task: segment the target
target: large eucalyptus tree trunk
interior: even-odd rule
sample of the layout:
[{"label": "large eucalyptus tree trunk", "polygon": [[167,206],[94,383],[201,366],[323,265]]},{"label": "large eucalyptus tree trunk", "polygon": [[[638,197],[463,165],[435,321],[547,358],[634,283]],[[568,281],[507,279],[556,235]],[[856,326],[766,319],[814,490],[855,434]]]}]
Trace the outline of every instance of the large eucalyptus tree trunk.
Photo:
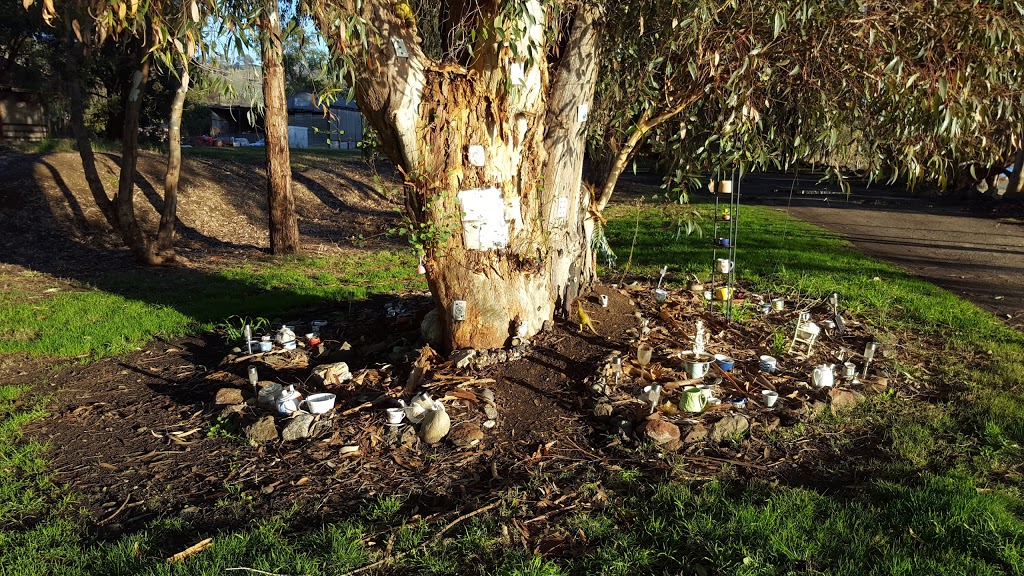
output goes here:
[{"label": "large eucalyptus tree trunk", "polygon": [[[504,346],[515,333],[531,336],[559,309],[567,310],[596,277],[591,247],[590,192],[581,184],[586,112],[591,105],[597,72],[598,8],[583,4],[559,23],[548,22],[546,9],[536,0],[518,3],[518,10],[505,10],[500,35],[493,26],[501,6],[473,4],[472,12],[462,6],[441,12],[458,18],[475,11],[479,29],[465,65],[453,61],[437,62],[423,55],[414,25],[390,0],[323,0],[314,8],[318,26],[336,54],[351,60],[358,106],[381,136],[383,150],[405,175],[405,202],[414,240],[424,248],[428,282],[446,328],[447,345],[451,348],[484,348]],[[453,302],[466,302],[464,319],[453,318]],[[483,149],[483,164],[476,166],[471,157],[480,145]],[[554,26],[566,34],[564,38],[544,38]]]}]

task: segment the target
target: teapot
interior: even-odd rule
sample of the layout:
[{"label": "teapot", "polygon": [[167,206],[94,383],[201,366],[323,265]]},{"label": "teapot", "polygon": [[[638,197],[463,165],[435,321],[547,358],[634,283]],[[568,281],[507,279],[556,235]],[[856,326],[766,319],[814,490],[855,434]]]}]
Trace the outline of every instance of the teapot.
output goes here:
[{"label": "teapot", "polygon": [[302,397],[300,393],[294,389],[294,386],[288,386],[288,388],[282,390],[275,401],[275,405],[278,412],[283,415],[288,415],[298,410]]},{"label": "teapot", "polygon": [[295,341],[295,333],[288,326],[284,325],[275,333],[275,341],[279,344],[283,344],[286,342]]},{"label": "teapot", "polygon": [[811,375],[814,386],[819,388],[832,387],[834,384],[834,376],[833,371],[834,365],[823,364],[814,368]]}]

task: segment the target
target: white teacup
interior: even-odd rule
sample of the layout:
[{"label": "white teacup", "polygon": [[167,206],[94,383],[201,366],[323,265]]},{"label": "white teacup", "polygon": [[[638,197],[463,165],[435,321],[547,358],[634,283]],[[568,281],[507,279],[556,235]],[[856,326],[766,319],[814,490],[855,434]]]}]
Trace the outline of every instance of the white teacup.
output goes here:
[{"label": "white teacup", "polygon": [[765,406],[769,408],[773,407],[777,403],[779,396],[777,392],[771,390],[762,390],[762,401]]},{"label": "white teacup", "polygon": [[400,424],[406,416],[405,410],[402,408],[388,408],[386,412],[388,424],[395,425]]}]

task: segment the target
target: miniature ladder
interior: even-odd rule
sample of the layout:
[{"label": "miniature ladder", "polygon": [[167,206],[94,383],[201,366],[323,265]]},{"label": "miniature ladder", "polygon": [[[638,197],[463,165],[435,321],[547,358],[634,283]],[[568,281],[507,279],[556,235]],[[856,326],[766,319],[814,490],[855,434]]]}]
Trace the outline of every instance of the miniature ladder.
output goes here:
[{"label": "miniature ladder", "polygon": [[792,354],[797,345],[806,346],[805,356],[810,356],[814,344],[820,332],[820,327],[809,320],[810,316],[808,312],[801,312],[799,317],[794,335],[787,353]]}]

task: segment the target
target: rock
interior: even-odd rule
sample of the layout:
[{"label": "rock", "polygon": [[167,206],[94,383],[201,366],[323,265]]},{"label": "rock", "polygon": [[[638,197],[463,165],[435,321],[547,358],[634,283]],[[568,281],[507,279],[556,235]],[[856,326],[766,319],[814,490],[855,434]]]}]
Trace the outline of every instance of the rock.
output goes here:
[{"label": "rock", "polygon": [[477,351],[473,349],[464,349],[462,350],[458,350],[453,353],[450,358],[455,369],[460,370],[468,367],[473,359],[476,355]]},{"label": "rock", "polygon": [[712,425],[711,429],[708,434],[708,437],[711,441],[718,442],[728,438],[737,438],[743,435],[749,428],[749,423],[745,417],[738,415],[728,415]]},{"label": "rock", "polygon": [[231,353],[236,354],[240,354],[243,352],[242,351],[240,347],[234,347],[231,349]]},{"label": "rock", "polygon": [[821,416],[825,412],[828,407],[827,403],[819,400],[814,400],[807,404],[804,411],[805,417],[809,420],[813,420]]},{"label": "rock", "polygon": [[418,437],[415,429],[411,426],[404,426],[400,441],[401,445],[414,445],[418,441]]},{"label": "rock", "polygon": [[498,423],[494,420],[486,420],[483,424],[483,428],[488,429],[494,428],[497,424]]},{"label": "rock", "polygon": [[260,418],[254,423],[244,428],[244,432],[248,440],[253,443],[263,443],[273,441],[278,439],[278,432],[275,423],[274,417],[269,415]]},{"label": "rock", "polygon": [[241,404],[244,402],[244,396],[242,390],[235,388],[218,388],[214,401],[214,404],[218,406],[231,406]]},{"label": "rock", "polygon": [[830,407],[834,413],[852,408],[865,401],[865,396],[861,393],[843,389],[831,388],[828,393]]},{"label": "rock", "polygon": [[550,332],[553,330],[554,326],[554,322],[551,320],[545,320],[542,324],[542,332]]},{"label": "rock", "polygon": [[645,438],[656,443],[656,444],[661,445],[674,440],[678,441],[680,436],[680,431],[677,425],[658,419],[647,421],[643,428],[643,434]]},{"label": "rock", "polygon": [[480,427],[474,423],[470,422],[465,422],[453,427],[449,433],[449,439],[455,445],[461,448],[468,448],[477,445],[483,438],[483,433]]},{"label": "rock", "polygon": [[483,410],[486,417],[491,420],[496,420],[498,417],[498,412],[494,404],[490,403],[485,403]]},{"label": "rock", "polygon": [[684,446],[683,442],[678,439],[676,439],[665,443],[660,446],[663,450],[674,452],[680,450]]},{"label": "rock", "polygon": [[682,442],[688,444],[702,441],[708,436],[708,431],[702,422],[698,422],[689,427],[686,433],[682,438]]},{"label": "rock", "polygon": [[420,425],[419,436],[426,444],[435,444],[444,438],[449,432],[451,428],[451,423],[450,418],[443,408],[439,408],[428,412]]},{"label": "rock", "polygon": [[885,392],[888,388],[888,379],[883,377],[879,377],[873,381],[864,383],[864,387],[866,391],[874,393],[880,393]]},{"label": "rock", "polygon": [[595,406],[594,411],[595,416],[604,417],[611,416],[614,410],[613,405],[608,403],[600,403]]},{"label": "rock", "polygon": [[218,418],[225,419],[230,419],[239,415],[244,411],[247,406],[244,402],[239,404],[229,405],[223,408],[219,414]]},{"label": "rock", "polygon": [[420,325],[420,332],[425,342],[435,348],[439,347],[443,340],[444,328],[440,320],[438,310],[435,308],[426,314]]},{"label": "rock", "polygon": [[314,377],[320,385],[339,385],[353,378],[347,363],[343,362],[336,362],[334,363],[324,364],[320,365],[313,369],[312,373]]},{"label": "rock", "polygon": [[311,426],[315,418],[312,414],[298,414],[288,422],[281,432],[282,440],[289,441],[303,439],[309,436]]},{"label": "rock", "polygon": [[483,388],[480,392],[480,396],[486,400],[493,403],[495,399],[494,393],[491,389],[487,388]]}]

